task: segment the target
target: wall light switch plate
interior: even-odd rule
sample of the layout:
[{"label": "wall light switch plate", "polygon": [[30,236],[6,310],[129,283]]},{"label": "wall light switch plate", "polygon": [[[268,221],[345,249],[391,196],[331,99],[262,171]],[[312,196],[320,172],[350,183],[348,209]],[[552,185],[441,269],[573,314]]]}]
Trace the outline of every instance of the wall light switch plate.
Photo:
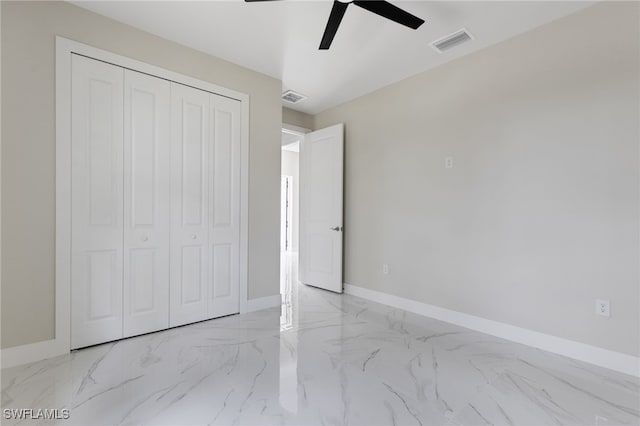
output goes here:
[{"label": "wall light switch plate", "polygon": [[602,316],[606,317],[610,317],[610,302],[609,300],[597,299],[596,302],[596,314]]},{"label": "wall light switch plate", "polygon": [[383,264],[383,274],[389,274],[389,268],[387,264]]},{"label": "wall light switch plate", "polygon": [[450,169],[454,167],[454,158],[452,157],[445,157],[445,167],[446,169]]}]

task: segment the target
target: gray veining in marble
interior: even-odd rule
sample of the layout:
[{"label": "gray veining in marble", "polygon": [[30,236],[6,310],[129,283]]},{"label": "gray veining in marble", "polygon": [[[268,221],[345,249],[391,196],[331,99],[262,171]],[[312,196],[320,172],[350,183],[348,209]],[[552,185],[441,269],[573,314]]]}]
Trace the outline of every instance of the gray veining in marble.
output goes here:
[{"label": "gray veining in marble", "polygon": [[[206,425],[505,425],[611,425],[640,423],[640,383],[639,379],[347,295],[339,295],[297,284],[291,271],[285,275],[283,307],[246,314],[227,317],[84,349],[64,356],[2,371],[2,408],[69,408],[71,418],[56,423],[83,425],[115,424]],[[48,424],[54,421],[19,421],[3,419],[2,424]]]}]

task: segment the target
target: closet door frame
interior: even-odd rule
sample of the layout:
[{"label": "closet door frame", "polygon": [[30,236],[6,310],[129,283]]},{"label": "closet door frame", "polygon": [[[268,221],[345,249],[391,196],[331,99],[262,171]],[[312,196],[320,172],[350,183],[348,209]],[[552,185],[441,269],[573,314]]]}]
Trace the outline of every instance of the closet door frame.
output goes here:
[{"label": "closet door frame", "polygon": [[241,102],[240,195],[239,287],[240,301],[240,313],[248,312],[247,274],[248,268],[248,171],[249,137],[249,95],[174,72],[81,43],[61,37],[56,37],[56,195],[55,314],[55,339],[24,346],[16,355],[16,364],[34,361],[68,353],[71,346],[71,176],[71,65],[72,55],[79,55],[196,88],[239,101]]}]

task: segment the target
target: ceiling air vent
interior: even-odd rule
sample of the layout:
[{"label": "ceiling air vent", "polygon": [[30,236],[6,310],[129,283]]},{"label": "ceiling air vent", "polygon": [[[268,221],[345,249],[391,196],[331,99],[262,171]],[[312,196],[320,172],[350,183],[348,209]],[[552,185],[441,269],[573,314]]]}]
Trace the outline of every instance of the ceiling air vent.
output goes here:
[{"label": "ceiling air vent", "polygon": [[306,96],[291,90],[287,90],[282,94],[281,98],[285,101],[290,103],[294,103],[294,104],[302,101],[307,98]]},{"label": "ceiling air vent", "polygon": [[442,53],[468,41],[473,40],[473,36],[465,29],[461,29],[451,34],[432,42],[431,46],[440,53]]}]

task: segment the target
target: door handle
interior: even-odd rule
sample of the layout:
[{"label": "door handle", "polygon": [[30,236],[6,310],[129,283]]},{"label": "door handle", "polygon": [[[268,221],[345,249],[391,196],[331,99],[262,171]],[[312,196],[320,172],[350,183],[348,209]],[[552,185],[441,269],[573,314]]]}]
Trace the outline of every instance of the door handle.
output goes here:
[{"label": "door handle", "polygon": [[142,242],[146,242],[150,239],[146,236],[142,236],[141,239]]},{"label": "door handle", "polygon": [[335,226],[337,227],[332,227],[329,229],[335,231],[339,232],[343,230],[343,228],[339,226]]}]

